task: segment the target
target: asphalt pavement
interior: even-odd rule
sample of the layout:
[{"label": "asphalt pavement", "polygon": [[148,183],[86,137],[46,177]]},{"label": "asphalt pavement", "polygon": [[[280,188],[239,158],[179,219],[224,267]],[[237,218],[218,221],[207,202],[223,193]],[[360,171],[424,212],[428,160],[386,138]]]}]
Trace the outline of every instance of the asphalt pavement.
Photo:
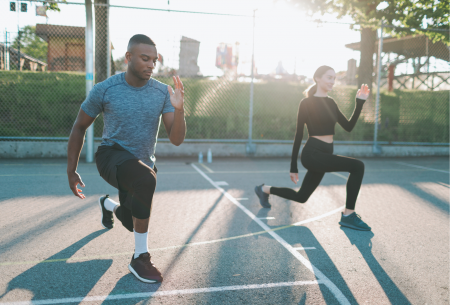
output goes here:
[{"label": "asphalt pavement", "polygon": [[[253,190],[255,185],[297,187],[289,179],[289,159],[214,159],[212,163],[199,164],[192,159],[158,159],[157,185],[150,222],[149,245],[152,260],[163,273],[163,284],[146,284],[137,280],[127,269],[134,248],[134,237],[117,220],[112,230],[103,229],[100,223],[100,212],[97,201],[100,196],[108,194],[118,201],[117,191],[99,176],[95,164],[80,163],[78,171],[86,185],[83,189],[86,199],[82,200],[71,194],[66,178],[66,161],[61,159],[0,160],[0,305],[41,304],[449,304],[449,159],[445,157],[419,158],[361,159],[365,164],[366,171],[355,210],[372,228],[372,232],[362,232],[340,227],[338,223],[345,202],[347,173],[327,173],[316,191],[306,203],[302,204],[271,196],[272,209],[262,208]],[[305,174],[298,162],[300,183]]]}]

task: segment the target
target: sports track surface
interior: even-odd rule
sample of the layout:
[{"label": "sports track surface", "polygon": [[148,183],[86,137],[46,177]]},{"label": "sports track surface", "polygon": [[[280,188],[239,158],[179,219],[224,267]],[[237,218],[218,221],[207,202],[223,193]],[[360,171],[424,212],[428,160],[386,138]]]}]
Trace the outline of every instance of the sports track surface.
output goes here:
[{"label": "sports track surface", "polygon": [[[402,159],[364,159],[366,171],[356,210],[373,229],[370,233],[341,228],[338,223],[345,200],[346,173],[326,174],[322,183],[306,204],[300,204],[271,196],[272,209],[261,208],[253,190],[255,184],[294,186],[288,177],[289,159],[215,159],[212,164],[190,163],[190,159],[158,159],[158,182],[150,224],[149,245],[152,259],[165,276],[163,284],[146,284],[138,281],[126,268],[133,252],[134,238],[118,221],[112,230],[101,229],[98,196],[108,193],[117,200],[117,191],[102,180],[94,164],[81,163],[78,169],[86,186],[83,191],[88,198],[81,200],[72,195],[67,184],[65,160],[0,160],[0,304],[192,304],[449,304],[449,165],[448,158],[406,158]],[[298,177],[303,178],[305,172],[301,171]]]}]

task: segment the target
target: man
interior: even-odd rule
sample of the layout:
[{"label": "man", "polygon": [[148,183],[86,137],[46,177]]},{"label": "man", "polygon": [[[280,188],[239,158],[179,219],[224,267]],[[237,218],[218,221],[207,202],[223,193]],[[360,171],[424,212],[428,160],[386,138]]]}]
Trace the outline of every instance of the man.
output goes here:
[{"label": "man", "polygon": [[101,112],[104,118],[103,140],[95,155],[96,165],[101,176],[110,184],[119,190],[119,203],[112,200],[106,195],[99,198],[99,204],[102,214],[101,223],[104,228],[112,229],[114,224],[113,213],[130,232],[134,232],[135,242],[135,251],[128,268],[139,280],[149,283],[161,282],[163,278],[158,269],[153,265],[148,249],[147,238],[153,193],[156,186],[155,147],[161,116],[171,143],[177,146],[184,141],[186,130],[184,115],[184,87],[179,77],[174,77],[175,91],[170,87],[151,78],[152,73],[158,59],[158,54],[155,44],[148,36],[138,34],[132,37],[129,42],[126,56],[128,67],[126,72],[113,76],[102,82],[95,85],[82,105],[70,135],[68,146],[68,164],[67,171],[70,188],[75,195],[84,200],[84,195],[77,185],[85,186],[76,170],[86,130]]}]

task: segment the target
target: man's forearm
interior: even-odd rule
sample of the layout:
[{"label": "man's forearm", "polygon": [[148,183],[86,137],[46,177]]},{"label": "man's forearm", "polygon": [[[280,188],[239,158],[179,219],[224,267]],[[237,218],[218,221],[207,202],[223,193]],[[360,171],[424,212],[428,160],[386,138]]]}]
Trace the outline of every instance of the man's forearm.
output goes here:
[{"label": "man's forearm", "polygon": [[184,114],[184,110],[175,110],[174,115],[174,119],[169,136],[171,143],[177,146],[184,142],[186,131],[186,126]]},{"label": "man's forearm", "polygon": [[77,168],[78,163],[80,154],[83,146],[84,141],[85,131],[83,132],[82,130],[75,128],[73,128],[69,138],[67,152],[68,155],[67,172],[75,172]]}]

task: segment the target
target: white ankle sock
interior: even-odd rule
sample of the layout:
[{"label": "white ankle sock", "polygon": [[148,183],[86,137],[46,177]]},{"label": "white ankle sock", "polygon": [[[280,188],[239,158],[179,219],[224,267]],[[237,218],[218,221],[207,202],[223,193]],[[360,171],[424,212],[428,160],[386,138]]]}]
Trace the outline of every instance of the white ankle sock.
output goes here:
[{"label": "white ankle sock", "polygon": [[148,251],[148,232],[144,233],[139,233],[135,231],[134,230],[135,246],[135,251],[134,258],[140,257],[139,256],[140,254],[149,252]]},{"label": "white ankle sock", "polygon": [[106,198],[104,202],[104,206],[106,210],[113,212],[115,207],[120,204],[116,202],[109,198]]}]

